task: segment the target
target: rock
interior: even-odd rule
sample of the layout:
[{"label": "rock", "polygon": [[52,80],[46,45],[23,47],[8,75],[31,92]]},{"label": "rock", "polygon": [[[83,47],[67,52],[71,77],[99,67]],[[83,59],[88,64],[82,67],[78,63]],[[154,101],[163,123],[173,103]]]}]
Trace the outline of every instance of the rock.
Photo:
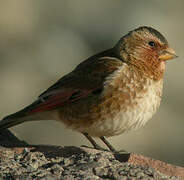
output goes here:
[{"label": "rock", "polygon": [[[184,168],[171,165],[160,161],[145,157],[141,155],[133,154],[114,154],[110,152],[105,151],[101,151],[90,148],[84,147],[80,147],[68,146],[70,147],[52,146],[44,145],[32,146],[22,141],[20,141],[9,131],[7,130],[0,133],[0,139],[3,143],[2,144],[0,140],[0,179],[56,179],[69,180],[76,179],[93,180],[98,179],[126,180],[141,179],[150,180],[154,179],[161,180],[167,179],[176,180],[180,178],[184,178]],[[6,132],[8,135],[7,137]]]}]

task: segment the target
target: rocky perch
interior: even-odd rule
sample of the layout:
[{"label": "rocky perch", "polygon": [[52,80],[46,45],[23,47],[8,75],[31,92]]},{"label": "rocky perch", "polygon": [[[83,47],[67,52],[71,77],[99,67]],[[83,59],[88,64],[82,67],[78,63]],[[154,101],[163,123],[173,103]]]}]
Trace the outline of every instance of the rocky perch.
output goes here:
[{"label": "rocky perch", "polygon": [[150,158],[135,154],[114,154],[110,152],[97,150],[85,147],[77,147],[71,146],[67,147],[43,145],[29,145],[25,142],[21,141],[17,138],[8,130],[5,130],[0,133],[0,179],[44,179],[53,180],[57,179],[68,180],[78,179],[91,180],[99,179],[122,180],[135,180],[139,179],[150,180],[154,179],[159,180],[164,180],[169,179],[173,180],[184,179],[184,168],[165,163],[158,160],[154,160]]}]

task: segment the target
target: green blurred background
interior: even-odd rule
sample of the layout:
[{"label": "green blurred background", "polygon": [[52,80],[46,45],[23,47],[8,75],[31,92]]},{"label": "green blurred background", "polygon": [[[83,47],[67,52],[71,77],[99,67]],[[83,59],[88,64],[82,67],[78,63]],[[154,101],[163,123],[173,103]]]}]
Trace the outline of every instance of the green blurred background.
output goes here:
[{"label": "green blurred background", "polygon": [[[162,32],[180,57],[175,60],[168,62],[165,77],[164,92],[161,107],[155,116],[149,122],[145,127],[137,131],[110,138],[111,143],[117,148],[141,154],[178,165],[184,166],[184,103],[184,73],[183,69],[184,41],[184,0],[179,0],[175,1],[171,0],[142,0],[138,1],[128,0],[90,0],[63,0],[59,1],[43,0],[36,1],[14,0],[1,1],[0,12],[0,80],[1,84],[0,89],[0,119],[6,115],[16,111],[31,103],[41,93],[63,75],[71,71],[80,62],[93,54],[111,47],[127,32],[139,26],[146,25],[151,26]],[[30,122],[11,128],[19,137],[28,142],[34,144],[73,145],[80,145],[84,144],[89,145],[87,140],[80,134],[67,129],[62,124],[52,121],[44,121],[40,122]]]}]

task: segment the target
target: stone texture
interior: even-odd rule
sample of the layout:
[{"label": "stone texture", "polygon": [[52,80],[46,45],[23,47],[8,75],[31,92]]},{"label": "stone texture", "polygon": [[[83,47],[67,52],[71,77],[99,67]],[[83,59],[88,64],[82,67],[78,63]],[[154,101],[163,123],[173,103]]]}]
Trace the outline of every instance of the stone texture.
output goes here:
[{"label": "stone texture", "polygon": [[[124,180],[132,180],[136,179],[149,180],[155,179],[160,180],[172,179],[170,180],[184,179],[184,168],[180,167],[173,166],[160,161],[148,158],[141,155],[131,154],[114,154],[110,152],[104,151],[99,151],[91,148],[83,147],[74,147],[72,146],[66,147],[43,145],[33,146],[27,145],[27,143],[20,141],[15,137],[7,130],[0,134],[0,139],[3,143],[2,144],[0,140],[0,179],[56,179],[69,180],[76,179],[93,180],[97,179]],[[6,137],[12,137],[7,139],[7,144],[6,141]],[[9,134],[9,136],[5,134]]]}]

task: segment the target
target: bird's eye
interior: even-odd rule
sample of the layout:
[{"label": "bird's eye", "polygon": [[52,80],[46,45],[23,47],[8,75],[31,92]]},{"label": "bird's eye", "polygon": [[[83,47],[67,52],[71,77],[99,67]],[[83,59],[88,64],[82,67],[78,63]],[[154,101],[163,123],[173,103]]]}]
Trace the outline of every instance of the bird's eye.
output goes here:
[{"label": "bird's eye", "polygon": [[154,47],[155,47],[155,42],[151,41],[148,42],[149,46]]}]

